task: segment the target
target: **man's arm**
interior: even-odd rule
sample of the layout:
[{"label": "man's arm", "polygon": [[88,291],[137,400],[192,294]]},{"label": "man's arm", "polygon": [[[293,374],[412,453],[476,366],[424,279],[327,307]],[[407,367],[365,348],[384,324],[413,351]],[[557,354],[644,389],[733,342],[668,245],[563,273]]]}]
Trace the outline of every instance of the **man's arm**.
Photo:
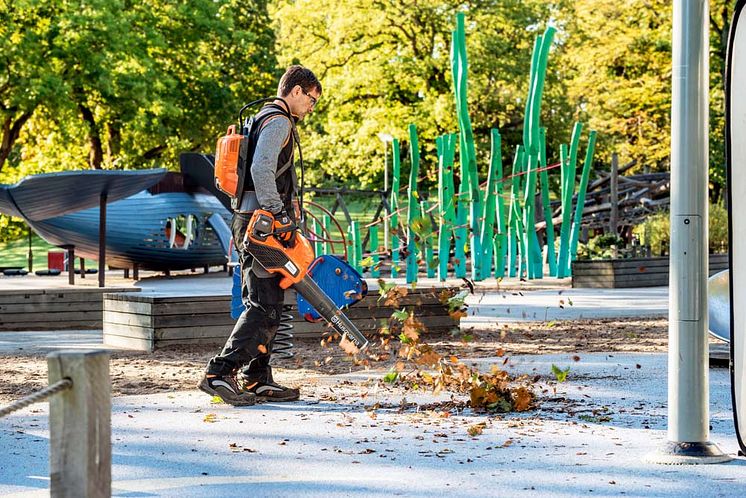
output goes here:
[{"label": "man's arm", "polygon": [[259,134],[251,169],[251,173],[258,202],[262,208],[276,214],[283,210],[284,205],[277,190],[276,179],[277,164],[279,155],[290,135],[290,122],[285,117],[278,117],[269,119]]}]

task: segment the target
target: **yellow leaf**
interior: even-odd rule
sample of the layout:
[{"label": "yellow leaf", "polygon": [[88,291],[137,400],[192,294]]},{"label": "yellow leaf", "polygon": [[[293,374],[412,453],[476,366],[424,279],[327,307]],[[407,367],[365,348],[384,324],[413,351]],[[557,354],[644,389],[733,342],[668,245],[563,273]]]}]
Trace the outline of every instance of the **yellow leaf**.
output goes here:
[{"label": "yellow leaf", "polygon": [[203,419],[203,422],[210,423],[215,423],[216,421],[216,414],[212,413],[209,413],[208,415],[207,413]]}]

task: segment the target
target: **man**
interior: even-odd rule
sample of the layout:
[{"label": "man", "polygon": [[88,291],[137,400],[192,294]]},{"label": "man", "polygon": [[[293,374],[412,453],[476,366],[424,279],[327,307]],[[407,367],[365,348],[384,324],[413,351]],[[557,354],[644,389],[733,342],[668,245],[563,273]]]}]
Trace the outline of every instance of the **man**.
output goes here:
[{"label": "man", "polygon": [[[234,405],[253,405],[257,400],[292,401],[299,399],[299,390],[274,383],[270,362],[274,338],[280,323],[285,291],[278,285],[281,277],[268,273],[241,247],[245,232],[254,210],[260,208],[272,212],[275,216],[276,233],[286,241],[291,241],[295,230],[293,201],[297,188],[297,178],[293,161],[294,146],[298,139],[294,124],[312,112],[322,92],[321,84],[313,73],[305,67],[295,65],[288,68],[279,82],[277,95],[282,98],[264,106],[255,117],[252,131],[255,147],[249,178],[237,203],[231,227],[242,270],[242,294],[246,309],[239,318],[221,353],[210,360],[199,388],[212,396],[219,396],[227,403]],[[288,107],[293,121],[287,117]]]}]

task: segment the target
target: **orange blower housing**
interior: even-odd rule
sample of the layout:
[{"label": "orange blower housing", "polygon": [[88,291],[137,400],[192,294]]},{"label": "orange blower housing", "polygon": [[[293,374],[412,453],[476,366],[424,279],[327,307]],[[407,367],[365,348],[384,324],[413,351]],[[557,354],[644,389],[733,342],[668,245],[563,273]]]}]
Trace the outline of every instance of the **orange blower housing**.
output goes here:
[{"label": "orange blower housing", "polygon": [[309,267],[315,257],[313,246],[300,232],[296,233],[293,242],[287,247],[273,233],[274,217],[270,212],[263,210],[256,210],[253,215],[248,226],[244,240],[244,244],[246,248],[268,272],[283,275],[280,285],[284,290],[300,282],[306,276]]},{"label": "orange blower housing", "polygon": [[367,339],[319,286],[308,272],[310,266],[314,259],[313,245],[299,231],[289,244],[285,245],[274,232],[275,218],[270,212],[256,209],[250,221],[243,241],[244,247],[268,272],[282,275],[280,286],[284,289],[292,287],[336,330],[360,350],[365,349],[369,343]]}]

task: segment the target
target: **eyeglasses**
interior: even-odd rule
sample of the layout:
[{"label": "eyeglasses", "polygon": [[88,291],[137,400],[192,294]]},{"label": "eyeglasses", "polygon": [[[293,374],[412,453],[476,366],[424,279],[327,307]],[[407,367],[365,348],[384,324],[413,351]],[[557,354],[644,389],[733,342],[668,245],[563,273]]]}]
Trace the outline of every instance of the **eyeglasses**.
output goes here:
[{"label": "eyeglasses", "polygon": [[318,101],[318,99],[314,97],[304,90],[302,89],[303,94],[310,98],[311,106],[314,108]]}]

